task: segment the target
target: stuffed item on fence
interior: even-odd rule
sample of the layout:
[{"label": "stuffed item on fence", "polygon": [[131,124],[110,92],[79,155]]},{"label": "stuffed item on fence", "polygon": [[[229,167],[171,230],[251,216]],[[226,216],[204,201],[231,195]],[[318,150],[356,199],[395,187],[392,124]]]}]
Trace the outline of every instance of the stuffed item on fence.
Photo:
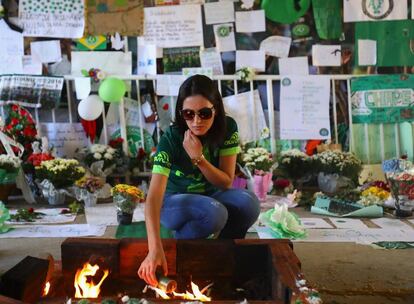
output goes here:
[{"label": "stuffed item on fence", "polygon": [[260,214],[259,220],[269,228],[271,229],[273,235],[277,238],[285,238],[294,239],[305,238],[307,235],[306,231],[296,214],[288,211],[288,206],[285,204],[280,205],[276,204],[274,208]]}]

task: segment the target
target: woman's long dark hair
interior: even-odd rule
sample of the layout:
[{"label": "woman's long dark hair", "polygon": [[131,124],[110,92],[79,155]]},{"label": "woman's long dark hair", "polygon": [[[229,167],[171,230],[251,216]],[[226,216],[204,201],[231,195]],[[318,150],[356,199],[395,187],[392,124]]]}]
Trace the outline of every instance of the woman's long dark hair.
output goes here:
[{"label": "woman's long dark hair", "polygon": [[213,104],[215,111],[214,122],[204,138],[207,145],[211,147],[215,147],[219,145],[224,141],[224,137],[226,133],[226,120],[224,107],[222,98],[215,83],[207,76],[199,75],[194,75],[185,80],[180,87],[175,110],[175,125],[177,125],[183,134],[188,128],[186,123],[181,114],[183,107],[184,100],[188,97],[198,95],[200,95],[207,99]]}]

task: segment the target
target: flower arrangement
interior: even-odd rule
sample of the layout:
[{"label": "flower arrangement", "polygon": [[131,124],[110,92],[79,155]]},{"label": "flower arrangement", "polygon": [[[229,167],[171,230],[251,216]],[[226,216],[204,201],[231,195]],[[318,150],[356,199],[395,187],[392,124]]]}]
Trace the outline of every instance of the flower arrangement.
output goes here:
[{"label": "flower arrangement", "polygon": [[41,180],[47,180],[51,182],[55,188],[59,189],[71,186],[79,179],[84,176],[85,172],[85,168],[81,167],[78,161],[74,159],[68,159],[56,158],[56,159],[44,161],[39,166],[35,168],[37,178]]},{"label": "flower arrangement", "polygon": [[144,192],[137,187],[125,184],[118,184],[111,189],[111,194],[112,194],[117,207],[118,211],[124,213],[132,214],[134,210],[137,203],[144,201]]},{"label": "flower arrangement", "polygon": [[3,155],[0,155],[0,169],[2,169],[10,173],[16,172],[19,168],[21,163],[21,161],[18,157],[10,155],[5,154],[1,154]]},{"label": "flower arrangement", "polygon": [[81,70],[82,75],[86,77],[90,77],[94,80],[92,81],[96,82],[96,83],[106,78],[106,73],[99,69],[95,68],[92,68],[88,70],[84,69]]},{"label": "flower arrangement", "polygon": [[240,77],[241,81],[245,82],[249,82],[253,80],[256,75],[256,73],[254,69],[250,67],[245,67],[236,71],[236,75]]},{"label": "flower arrangement", "polygon": [[83,159],[86,165],[90,167],[95,163],[99,161],[103,161],[103,165],[101,169],[104,170],[108,169],[112,167],[115,167],[116,161],[119,156],[118,150],[106,145],[95,144],[90,147],[83,149],[82,153],[85,155]]},{"label": "flower arrangement", "polygon": [[312,169],[312,159],[308,155],[301,151],[297,149],[292,149],[281,152],[280,156],[278,160],[279,165],[278,167],[284,176],[294,179],[298,179],[305,176],[310,173],[311,173]]},{"label": "flower arrangement", "polygon": [[358,180],[358,177],[362,169],[362,162],[354,154],[349,152],[335,151],[324,151],[324,152],[317,154],[312,157],[315,164],[316,172],[322,172],[326,174],[336,174],[349,178],[354,182]]},{"label": "flower arrangement", "polygon": [[100,178],[92,176],[83,176],[83,177],[75,182],[75,185],[82,189],[84,189],[90,193],[94,193],[101,189],[104,185],[104,181]]},{"label": "flower arrangement", "polygon": [[272,157],[272,154],[268,152],[265,148],[257,147],[255,148],[250,148],[246,151],[242,153],[241,158],[242,165],[248,169],[248,170],[256,175],[263,175],[266,173],[271,172],[275,163]]},{"label": "flower arrangement", "polygon": [[362,191],[361,195],[361,199],[357,202],[359,203],[366,206],[373,205],[383,205],[386,200],[390,197],[390,192],[381,187],[379,187],[374,185],[369,187]]},{"label": "flower arrangement", "polygon": [[[36,127],[33,119],[29,112],[25,109],[17,105],[14,104],[10,106],[9,115],[6,120],[5,125],[0,131],[2,131],[8,136],[13,139],[17,142],[23,145],[25,150],[23,155],[23,159],[25,159],[31,154],[32,150],[31,143],[36,139],[37,133]],[[12,147],[14,154],[19,152],[17,147]],[[4,154],[3,147],[0,147],[0,154]]]}]

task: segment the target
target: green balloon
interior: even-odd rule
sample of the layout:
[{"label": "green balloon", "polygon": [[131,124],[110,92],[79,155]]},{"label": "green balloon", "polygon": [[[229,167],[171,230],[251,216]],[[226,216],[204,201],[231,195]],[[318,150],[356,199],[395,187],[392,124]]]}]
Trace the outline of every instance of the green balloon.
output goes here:
[{"label": "green balloon", "polygon": [[98,93],[100,98],[104,101],[107,102],[120,102],[126,91],[126,87],[124,81],[120,79],[112,77],[109,77],[102,81],[102,83],[100,84]]},{"label": "green balloon", "polygon": [[286,24],[290,24],[296,21],[306,13],[310,6],[312,0],[263,0],[261,3],[261,8],[265,10],[265,14],[267,18],[275,22]]}]

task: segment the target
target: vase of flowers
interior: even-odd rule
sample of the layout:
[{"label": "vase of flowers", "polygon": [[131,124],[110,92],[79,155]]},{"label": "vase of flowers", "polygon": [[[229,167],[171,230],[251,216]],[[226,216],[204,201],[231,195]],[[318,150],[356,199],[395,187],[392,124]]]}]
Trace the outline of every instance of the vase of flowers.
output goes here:
[{"label": "vase of flowers", "polygon": [[75,196],[78,201],[84,201],[85,206],[88,207],[96,205],[100,191],[103,187],[105,183],[102,178],[91,176],[85,176],[75,182]]},{"label": "vase of flowers", "polygon": [[0,200],[6,201],[11,192],[14,188],[17,175],[20,168],[20,164],[21,162],[19,158],[15,156],[3,154],[0,157]]},{"label": "vase of flowers", "polygon": [[414,173],[412,169],[408,169],[410,170],[399,172],[387,173],[386,175],[388,183],[390,187],[390,191],[395,201],[395,215],[398,217],[407,217],[412,215],[413,204],[414,200]]},{"label": "vase of flowers", "polygon": [[123,225],[127,225],[132,223],[133,214],[136,207],[138,203],[144,201],[144,192],[140,189],[138,187],[132,186],[125,184],[118,184],[111,189],[111,193],[115,204],[117,209],[117,219],[119,224]]},{"label": "vase of flowers", "polygon": [[121,156],[118,150],[106,145],[95,144],[90,147],[82,149],[80,152],[83,161],[88,168],[91,173],[95,176],[103,177],[104,178],[112,173],[115,168],[117,163],[117,159]]},{"label": "vase of flowers", "polygon": [[256,195],[261,201],[265,201],[268,193],[270,189],[272,178],[272,173],[275,163],[273,159],[271,154],[265,148],[258,147],[254,148],[250,148],[242,154],[242,159],[244,166],[250,173],[252,177],[253,187],[253,191]]},{"label": "vase of flowers", "polygon": [[35,168],[36,172],[36,177],[41,181],[39,185],[42,191],[43,196],[48,199],[49,204],[55,205],[64,203],[66,193],[68,188],[74,185],[75,181],[76,181],[85,175],[85,169],[79,165],[78,161],[74,159],[65,159],[57,158],[52,160],[44,161],[39,166]]},{"label": "vase of flowers", "polygon": [[353,188],[358,182],[358,178],[362,168],[362,162],[353,153],[338,151],[324,151],[324,152],[317,154],[312,157],[314,163],[315,169],[318,174],[318,184],[321,191],[328,193],[335,193],[345,188]]}]

